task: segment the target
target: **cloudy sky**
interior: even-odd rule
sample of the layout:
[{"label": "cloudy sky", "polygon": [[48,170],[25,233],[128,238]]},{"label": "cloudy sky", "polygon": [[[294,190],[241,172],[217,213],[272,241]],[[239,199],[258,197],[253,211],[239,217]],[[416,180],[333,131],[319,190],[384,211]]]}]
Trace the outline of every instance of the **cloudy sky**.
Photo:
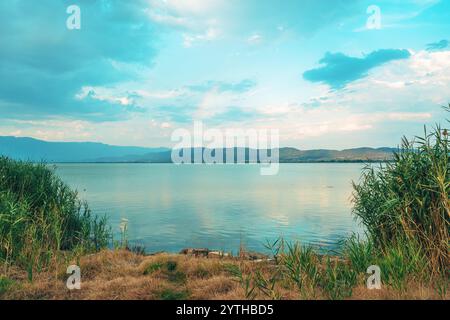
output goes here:
[{"label": "cloudy sky", "polygon": [[[0,135],[28,136],[51,141],[97,141],[116,145],[171,146],[170,135],[177,128],[192,128],[193,121],[203,121],[206,128],[274,128],[280,130],[281,145],[302,148],[344,148],[362,146],[397,146],[402,135],[412,136],[421,133],[424,125],[442,121],[446,115],[439,107],[450,102],[450,1],[428,0],[361,1],[341,0],[107,0],[10,0],[0,2]],[[66,26],[67,6],[77,4],[81,11],[81,30],[69,30]],[[373,21],[372,4],[380,9],[380,29],[368,28],[367,21]]]}]

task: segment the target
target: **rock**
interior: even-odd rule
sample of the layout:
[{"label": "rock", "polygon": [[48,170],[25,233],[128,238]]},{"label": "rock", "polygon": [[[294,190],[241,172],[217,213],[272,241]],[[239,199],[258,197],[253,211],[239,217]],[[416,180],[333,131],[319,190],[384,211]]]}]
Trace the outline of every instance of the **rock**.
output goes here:
[{"label": "rock", "polygon": [[250,260],[257,260],[261,261],[264,260],[268,260],[269,258],[267,255],[256,252],[246,251],[242,251],[239,253],[239,257],[243,259]]},{"label": "rock", "polygon": [[[227,253],[223,251],[217,250],[210,250],[206,248],[185,248],[180,251],[180,254],[192,256],[197,257],[220,258],[226,257],[230,257],[230,253]],[[239,257],[242,259],[254,261],[268,261],[270,256],[261,253],[249,251],[240,251]]]},{"label": "rock", "polygon": [[206,248],[185,248],[180,251],[180,254],[188,255],[198,257],[219,258],[225,257],[229,257],[230,255],[231,254],[222,251],[216,250],[210,250]]},{"label": "rock", "polygon": [[219,251],[210,251],[208,254],[208,258],[218,258],[222,257],[222,255],[223,253]]},{"label": "rock", "polygon": [[220,258],[227,257],[231,254],[221,251],[210,251],[208,254],[208,258]]},{"label": "rock", "polygon": [[164,251],[158,251],[156,252],[155,252],[147,254],[149,256],[155,256],[163,254],[165,254],[168,252]]},{"label": "rock", "polygon": [[209,249],[205,248],[187,248],[180,251],[180,254],[191,255],[196,256],[194,257],[202,256],[207,257],[209,252]]}]

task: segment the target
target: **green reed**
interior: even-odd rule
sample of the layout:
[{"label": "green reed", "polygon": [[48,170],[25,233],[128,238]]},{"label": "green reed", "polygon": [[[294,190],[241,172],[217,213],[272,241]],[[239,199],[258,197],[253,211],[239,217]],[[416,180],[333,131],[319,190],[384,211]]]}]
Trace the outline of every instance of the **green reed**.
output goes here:
[{"label": "green reed", "polygon": [[398,152],[394,156],[394,161],[378,168],[366,167],[362,175],[361,180],[358,184],[354,184],[354,213],[366,228],[369,237],[375,248],[387,255],[394,255],[393,248],[397,250],[397,255],[407,255],[407,249],[413,245],[419,248],[426,256],[431,274],[437,275],[446,271],[449,259],[449,240],[450,210],[449,147],[448,132],[437,125],[430,134],[425,132],[423,137],[416,137],[412,142],[404,138]]},{"label": "green reed", "polygon": [[56,259],[59,253],[74,251],[82,253],[96,251],[106,246],[109,240],[110,232],[106,224],[106,220],[93,215],[89,209],[87,204],[79,199],[76,191],[71,190],[47,165],[13,160],[0,156],[0,260],[5,266],[16,264],[28,270],[29,278],[32,279],[33,271],[40,271]]}]

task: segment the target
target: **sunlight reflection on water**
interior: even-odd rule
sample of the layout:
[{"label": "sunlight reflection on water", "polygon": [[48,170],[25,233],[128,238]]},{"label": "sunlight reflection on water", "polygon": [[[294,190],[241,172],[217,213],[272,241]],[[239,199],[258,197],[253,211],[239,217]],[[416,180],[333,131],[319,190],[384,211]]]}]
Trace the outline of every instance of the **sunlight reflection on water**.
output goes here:
[{"label": "sunlight reflection on water", "polygon": [[204,247],[236,252],[242,242],[249,250],[264,251],[264,243],[282,236],[290,240],[296,240],[334,250],[337,241],[352,233],[362,231],[351,215],[351,181],[359,178],[363,164],[281,164],[278,176],[260,176],[258,165],[219,165],[215,166],[156,164],[58,164],[57,172],[69,184],[79,190],[80,196],[88,202],[95,213],[107,215],[117,240],[121,218],[129,219],[129,238],[132,243],[143,244],[148,252],[161,251],[176,252],[185,247]]}]

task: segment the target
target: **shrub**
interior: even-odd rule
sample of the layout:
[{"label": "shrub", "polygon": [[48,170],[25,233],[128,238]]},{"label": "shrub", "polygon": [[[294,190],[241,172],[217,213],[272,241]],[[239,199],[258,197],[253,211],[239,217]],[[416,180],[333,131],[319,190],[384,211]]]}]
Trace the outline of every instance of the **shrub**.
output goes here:
[{"label": "shrub", "polygon": [[187,290],[178,291],[170,289],[165,289],[167,290],[163,290],[159,295],[160,299],[165,300],[186,300],[189,298],[189,294]]},{"label": "shrub", "polygon": [[14,281],[8,278],[4,277],[0,277],[0,297],[5,293],[14,285]]},{"label": "shrub", "polygon": [[171,272],[175,271],[177,267],[177,262],[175,261],[167,261],[166,266],[168,271]]},{"label": "shrub", "polygon": [[163,264],[159,262],[154,262],[156,263],[152,263],[146,267],[143,273],[145,275],[149,275],[159,270],[163,267]]}]

